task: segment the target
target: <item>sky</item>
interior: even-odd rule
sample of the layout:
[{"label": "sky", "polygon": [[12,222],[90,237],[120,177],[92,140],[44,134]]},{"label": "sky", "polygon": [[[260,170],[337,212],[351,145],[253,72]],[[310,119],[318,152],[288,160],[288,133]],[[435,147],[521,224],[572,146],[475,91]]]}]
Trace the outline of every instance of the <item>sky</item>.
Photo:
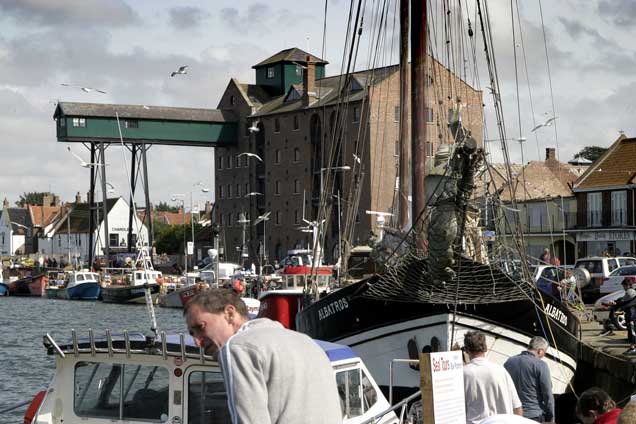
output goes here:
[{"label": "sky", "polygon": [[[281,50],[295,46],[322,56],[325,1],[311,0],[230,1],[146,0],[0,0],[0,197],[14,203],[24,191],[52,191],[68,202],[79,192],[85,200],[89,185],[89,172],[66,150],[67,145],[56,141],[53,114],[57,101],[110,103],[215,108],[231,77],[245,83],[254,83],[253,65]],[[497,0],[488,2],[507,138],[526,137],[526,143],[509,142],[510,157],[519,163],[523,147],[525,160],[544,160],[545,147],[557,146],[559,159],[566,161],[586,145],[609,146],[623,130],[627,136],[636,136],[636,49],[633,44],[636,3],[630,0],[552,1],[525,0],[518,5],[520,22],[516,21],[513,38],[510,2]],[[170,201],[172,194],[193,192],[194,204],[214,199],[213,149],[153,146],[148,153],[151,202]],[[340,74],[349,7],[347,0],[328,0],[324,51],[328,75]],[[115,146],[107,152],[108,180],[115,188],[115,194],[127,197],[126,168],[121,150]],[[478,78],[472,75],[469,82],[484,91],[487,138],[498,139],[486,69],[480,61]],[[385,0],[369,0],[357,69],[368,67],[367,53],[373,30],[373,6]],[[476,35],[480,38],[472,1],[460,2],[471,18]],[[555,126],[530,132],[534,125],[556,115]],[[501,159],[500,142],[488,143],[493,160]],[[383,64],[394,63],[395,51],[388,42]],[[98,88],[106,94],[65,87],[62,83]],[[171,78],[170,73],[182,65],[189,65],[188,74]],[[72,151],[88,160],[88,150],[75,143]],[[514,54],[517,49],[518,99]],[[392,12],[396,0],[387,0]],[[395,41],[395,31],[386,37]]]}]

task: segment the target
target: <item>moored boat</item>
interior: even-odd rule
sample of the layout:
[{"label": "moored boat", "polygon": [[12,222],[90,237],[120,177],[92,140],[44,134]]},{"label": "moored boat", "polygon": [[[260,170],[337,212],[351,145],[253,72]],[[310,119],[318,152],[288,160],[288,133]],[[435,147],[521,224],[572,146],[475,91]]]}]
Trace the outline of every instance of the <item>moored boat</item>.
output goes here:
[{"label": "moored boat", "polygon": [[[312,274],[312,258],[309,251],[303,250],[292,250],[282,262],[283,268],[277,274],[280,278],[280,282],[271,282],[268,287],[259,294],[260,307],[259,316],[269,318],[281,322],[286,328],[295,329],[295,316],[302,309],[303,299],[308,291],[307,285]],[[314,272],[319,293],[328,293],[333,282],[333,266],[316,266]]]},{"label": "moored boat", "polygon": [[37,274],[30,277],[32,279],[27,284],[29,291],[32,296],[36,296],[43,297],[45,296],[45,290],[48,283],[48,278],[46,274]]},{"label": "moored boat", "polygon": [[191,284],[180,287],[166,293],[159,298],[159,305],[163,307],[178,308],[183,308],[186,303],[197,293],[202,290],[201,284],[197,283],[195,284]]},{"label": "moored boat", "polygon": [[100,297],[101,288],[99,282],[99,277],[97,273],[86,271],[73,271],[68,273],[68,278],[65,284],[58,289],[57,296],[59,299],[74,300],[96,300]]},{"label": "moored boat", "polygon": [[127,275],[127,282],[123,285],[112,284],[102,287],[101,292],[102,300],[107,303],[131,303],[144,304],[146,300],[145,297],[145,290],[149,288],[153,303],[156,303],[160,292],[160,285],[159,283],[162,279],[162,274],[160,271],[150,270],[146,271],[142,270],[136,270]]},{"label": "moored boat", "polygon": [[8,296],[9,292],[8,288],[4,283],[0,283],[0,296]]},{"label": "moored boat", "polygon": [[[157,338],[134,334],[112,335],[108,330],[105,337],[96,337],[90,329],[88,339],[80,339],[73,333],[71,342],[59,344],[47,334],[44,342],[49,354],[56,356],[56,371],[48,389],[35,396],[29,408],[33,416],[33,421],[42,424],[65,422],[101,423],[112,420],[139,423],[151,421],[189,424],[218,423],[231,423],[222,371],[216,361],[194,345],[192,337],[181,334],[167,335],[163,332]],[[331,362],[343,407],[343,424],[357,424],[365,422],[374,417],[380,417],[376,422],[383,424],[397,424],[399,421],[395,413],[389,410],[389,404],[361,359],[348,347],[331,343],[316,341]]]}]

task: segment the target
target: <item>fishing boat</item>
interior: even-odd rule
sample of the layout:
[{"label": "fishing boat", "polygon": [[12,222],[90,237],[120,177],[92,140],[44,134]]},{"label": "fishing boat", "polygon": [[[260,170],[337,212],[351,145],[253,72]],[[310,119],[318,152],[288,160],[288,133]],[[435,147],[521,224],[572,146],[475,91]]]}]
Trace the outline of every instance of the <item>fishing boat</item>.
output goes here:
[{"label": "fishing boat", "polygon": [[112,283],[101,288],[102,300],[107,303],[134,303],[141,304],[145,303],[145,289],[149,289],[154,303],[156,303],[158,299],[160,291],[160,283],[162,280],[162,274],[160,271],[152,270],[147,271],[143,270],[136,270],[126,276],[127,280],[125,284],[119,285]]},{"label": "fishing boat", "polygon": [[[132,423],[165,422],[188,424],[231,423],[223,375],[218,363],[195,344],[189,335],[160,333],[157,337],[134,333],[112,334],[107,330],[104,336],[97,336],[89,329],[87,338],[81,338],[74,331],[69,342],[57,342],[48,333],[44,338],[44,344],[49,355],[55,356],[56,370],[48,388],[35,396],[25,415],[25,423],[51,424],[65,422],[101,423],[113,421]],[[331,343],[316,341],[328,357],[332,365],[343,409],[343,424],[361,424],[377,416],[376,424],[399,424],[399,420],[361,359],[348,347]]]},{"label": "fishing boat", "polygon": [[59,287],[57,293],[57,298],[68,300],[96,300],[99,298],[101,291],[101,287],[99,281],[99,276],[96,272],[82,271],[72,271],[67,273],[67,278],[65,284]]},{"label": "fishing boat", "polygon": [[6,286],[10,295],[15,296],[38,296],[43,297],[45,293],[45,289],[48,279],[46,274],[39,273],[31,275],[6,283]]},{"label": "fishing boat", "polygon": [[0,282],[0,296],[7,296],[9,295],[9,291],[7,286],[3,283]]},{"label": "fishing boat", "polygon": [[279,321],[285,328],[296,329],[295,316],[301,308],[307,291],[307,280],[314,274],[318,292],[327,293],[333,284],[333,266],[323,265],[315,265],[310,250],[290,250],[285,258],[281,261],[282,269],[276,273],[279,278],[270,282],[266,288],[259,293],[258,297],[260,305],[259,317],[264,317]]}]

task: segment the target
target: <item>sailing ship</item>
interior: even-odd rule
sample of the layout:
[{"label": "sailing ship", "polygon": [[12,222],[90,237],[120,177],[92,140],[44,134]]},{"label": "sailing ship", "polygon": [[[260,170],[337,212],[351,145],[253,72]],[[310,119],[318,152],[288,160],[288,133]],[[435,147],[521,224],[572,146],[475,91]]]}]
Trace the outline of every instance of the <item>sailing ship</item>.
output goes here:
[{"label": "sailing ship", "polygon": [[[460,349],[466,331],[479,330],[487,336],[489,360],[502,364],[507,358],[524,351],[531,336],[544,336],[551,344],[545,359],[551,371],[553,391],[556,395],[567,392],[575,371],[580,328],[579,320],[557,299],[537,290],[529,274],[520,227],[514,228],[516,244],[506,249],[497,261],[488,261],[475,216],[480,207],[474,195],[477,175],[488,170],[484,152],[462,123],[461,100],[455,100],[449,114],[448,128],[452,142],[439,149],[440,155],[426,177],[424,97],[426,48],[426,13],[424,4],[411,1],[411,104],[412,108],[411,145],[412,195],[410,231],[390,231],[377,253],[384,266],[384,272],[340,289],[320,298],[313,292],[311,302],[296,315],[296,329],[313,337],[348,345],[365,361],[381,386],[386,389],[396,381],[396,399],[414,392],[421,383],[418,371],[406,365],[389,369],[387,365],[395,358],[417,358],[420,352],[433,352]],[[401,19],[408,21],[408,2],[401,2]],[[489,61],[491,84],[497,88],[492,66],[493,61]],[[498,191],[490,193],[492,204],[498,205]],[[402,185],[409,176],[408,172],[400,172]],[[500,114],[500,98],[495,95],[496,109]],[[406,54],[401,54],[403,68],[407,69]],[[409,205],[401,202],[399,212],[405,212]],[[400,170],[405,171],[405,162],[401,162]],[[409,197],[400,193],[400,201]],[[401,109],[407,104],[403,96]]]}]

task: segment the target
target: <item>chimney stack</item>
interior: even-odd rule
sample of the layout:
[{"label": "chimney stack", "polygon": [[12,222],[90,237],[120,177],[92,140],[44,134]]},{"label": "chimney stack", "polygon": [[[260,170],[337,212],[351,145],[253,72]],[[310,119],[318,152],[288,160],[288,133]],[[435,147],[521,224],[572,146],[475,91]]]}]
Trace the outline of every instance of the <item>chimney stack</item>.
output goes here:
[{"label": "chimney stack", "polygon": [[78,191],[75,197],[75,202],[76,204],[80,204],[81,202],[81,196],[79,192]]},{"label": "chimney stack", "polygon": [[556,155],[555,148],[553,147],[549,147],[547,148],[546,149],[546,161],[556,161]]},{"label": "chimney stack", "polygon": [[317,95],[315,85],[315,62],[312,61],[311,56],[307,55],[306,58],[306,67],[303,71],[303,85],[304,91],[302,99],[303,103],[303,106],[307,107],[314,101],[317,99]]}]

